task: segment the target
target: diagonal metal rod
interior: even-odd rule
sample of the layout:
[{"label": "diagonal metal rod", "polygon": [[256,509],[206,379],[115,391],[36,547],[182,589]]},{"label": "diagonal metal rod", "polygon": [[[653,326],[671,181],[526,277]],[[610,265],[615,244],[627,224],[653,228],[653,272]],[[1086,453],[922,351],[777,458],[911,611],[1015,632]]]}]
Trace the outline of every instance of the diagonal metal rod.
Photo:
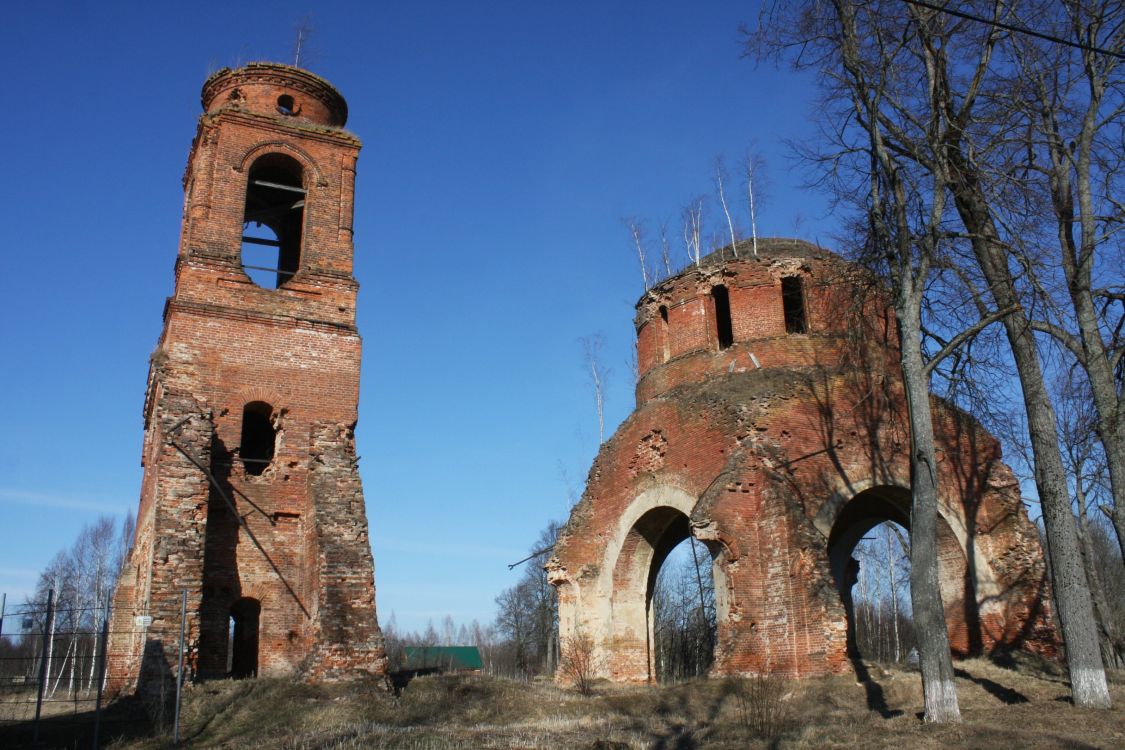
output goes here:
[{"label": "diagonal metal rod", "polygon": [[307,609],[265,549],[250,529],[244,518],[238,513],[237,508],[225,491],[209,470],[188,451],[173,439],[169,437],[168,442],[187,458],[194,465],[203,472],[211,485],[217,492],[236,519],[238,523],[261,553],[287,590],[307,617],[311,620],[311,614]]},{"label": "diagonal metal rod", "polygon": [[550,551],[553,549],[553,544],[552,546],[541,549],[518,561],[507,566],[510,571],[519,565]]}]

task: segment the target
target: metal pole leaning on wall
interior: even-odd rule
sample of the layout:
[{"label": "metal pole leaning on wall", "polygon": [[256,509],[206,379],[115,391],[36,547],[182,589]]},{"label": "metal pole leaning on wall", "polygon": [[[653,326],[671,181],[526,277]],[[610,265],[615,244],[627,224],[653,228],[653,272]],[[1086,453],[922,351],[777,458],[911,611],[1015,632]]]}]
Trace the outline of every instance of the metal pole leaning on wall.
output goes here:
[{"label": "metal pole leaning on wall", "polygon": [[187,589],[182,591],[181,610],[181,623],[179,649],[175,705],[173,736],[173,744],[178,744],[179,736],[180,715],[184,665],[186,619]]},{"label": "metal pole leaning on wall", "polygon": [[100,721],[107,660],[107,645],[110,615],[110,608],[107,604],[105,608],[102,628],[99,640],[99,650],[97,674],[98,680],[97,695],[95,711],[95,722],[92,749],[99,750]]},{"label": "metal pole leaning on wall", "polygon": [[35,716],[33,727],[33,742],[37,744],[39,736],[39,726],[45,687],[48,679],[47,669],[50,646],[49,639],[53,625],[54,605],[54,588],[48,590],[46,615],[42,637],[41,654]]}]

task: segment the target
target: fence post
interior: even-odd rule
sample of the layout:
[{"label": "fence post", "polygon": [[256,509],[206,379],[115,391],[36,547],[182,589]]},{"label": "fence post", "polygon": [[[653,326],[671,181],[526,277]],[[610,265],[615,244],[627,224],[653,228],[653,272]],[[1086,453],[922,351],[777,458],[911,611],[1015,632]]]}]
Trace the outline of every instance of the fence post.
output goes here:
[{"label": "fence post", "polygon": [[33,727],[33,742],[37,744],[39,737],[39,727],[45,687],[49,676],[47,672],[50,646],[49,637],[53,629],[54,605],[54,588],[48,590],[47,607],[47,615],[44,622],[43,639],[42,644],[35,716]]},{"label": "fence post", "polygon": [[108,602],[104,609],[104,617],[99,642],[98,666],[96,670],[98,683],[95,713],[95,721],[92,750],[98,750],[99,746],[100,724],[103,692],[107,662],[106,658],[109,622],[110,618],[110,606]]},{"label": "fence post", "polygon": [[187,589],[182,591],[181,608],[181,622],[176,690],[173,738],[173,745],[178,744],[182,685],[183,681],[185,638],[187,595]]}]

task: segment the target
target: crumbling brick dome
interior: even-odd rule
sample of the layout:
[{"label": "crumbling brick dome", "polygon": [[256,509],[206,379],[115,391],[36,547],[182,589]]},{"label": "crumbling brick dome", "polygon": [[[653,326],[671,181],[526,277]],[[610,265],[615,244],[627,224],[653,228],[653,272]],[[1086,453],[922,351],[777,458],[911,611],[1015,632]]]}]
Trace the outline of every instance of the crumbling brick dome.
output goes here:
[{"label": "crumbling brick dome", "polygon": [[[718,630],[712,674],[779,674],[794,677],[835,673],[848,668],[851,552],[863,534],[888,520],[910,528],[909,437],[893,319],[883,287],[835,254],[798,240],[767,239],[720,250],[648,291],[637,304],[638,407],[602,447],[547,567],[560,601],[560,634],[564,646],[579,636],[592,639],[602,677],[638,682],[655,677],[652,593],[657,570],[673,548],[690,534],[711,550]],[[1000,445],[970,416],[938,398],[931,399],[938,449],[940,578],[952,648],[960,655],[1016,645],[1051,654],[1057,645],[1049,624],[1045,571],[1037,535],[1021,503],[1017,480],[1001,459]]]},{"label": "crumbling brick dome", "polygon": [[728,246],[702,258],[700,263],[664,281],[645,294],[637,304],[638,403],[679,384],[699,381],[729,368],[775,369],[838,361],[840,338],[847,333],[842,307],[857,299],[851,293],[861,291],[868,297],[878,296],[878,289],[866,288],[856,269],[831,252],[799,239],[758,239],[755,252],[751,242],[740,242],[737,253]]}]

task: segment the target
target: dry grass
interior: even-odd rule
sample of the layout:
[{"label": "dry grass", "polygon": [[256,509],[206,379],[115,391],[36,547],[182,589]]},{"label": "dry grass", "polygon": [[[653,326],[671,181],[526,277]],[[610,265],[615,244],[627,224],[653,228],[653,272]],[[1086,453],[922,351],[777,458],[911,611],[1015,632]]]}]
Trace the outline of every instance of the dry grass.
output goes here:
[{"label": "dry grass", "polygon": [[[396,748],[444,750],[456,748],[661,748],[934,748],[961,747],[1082,748],[1125,748],[1125,676],[1113,675],[1111,689],[1117,708],[1110,711],[1081,710],[1069,705],[1064,677],[1047,666],[1028,663],[1003,666],[983,659],[958,663],[958,687],[965,724],[958,726],[926,726],[920,721],[921,691],[918,674],[866,664],[867,680],[858,682],[855,675],[787,683],[774,680],[712,680],[649,688],[599,684],[588,697],[546,682],[523,683],[497,679],[443,676],[418,677],[397,697],[362,682],[310,687],[276,680],[206,683],[186,691],[182,733],[187,747],[305,750],[315,748]],[[117,750],[154,750],[168,745],[166,736],[115,742]]]}]

